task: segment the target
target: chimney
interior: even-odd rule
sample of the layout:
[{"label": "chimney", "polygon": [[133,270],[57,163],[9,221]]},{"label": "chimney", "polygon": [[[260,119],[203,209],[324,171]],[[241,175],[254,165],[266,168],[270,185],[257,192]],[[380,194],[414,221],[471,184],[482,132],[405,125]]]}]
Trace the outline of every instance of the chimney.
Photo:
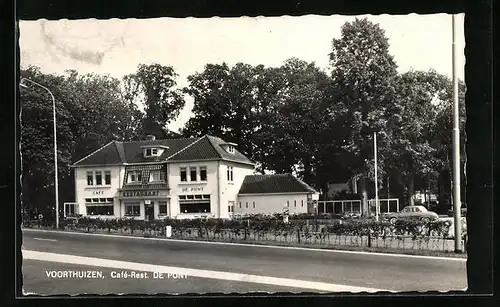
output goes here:
[{"label": "chimney", "polygon": [[153,135],[147,135],[146,138],[148,141],[154,141],[155,140],[155,136]]}]

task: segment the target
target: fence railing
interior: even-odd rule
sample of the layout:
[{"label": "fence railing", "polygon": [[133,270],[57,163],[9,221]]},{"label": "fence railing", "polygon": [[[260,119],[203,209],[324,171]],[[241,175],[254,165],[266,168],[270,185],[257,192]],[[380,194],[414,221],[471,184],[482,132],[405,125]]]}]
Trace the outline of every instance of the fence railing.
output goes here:
[{"label": "fence railing", "polygon": [[[339,214],[348,212],[362,213],[362,204],[361,200],[330,200],[328,201],[318,201],[318,213],[332,213]],[[379,199],[379,209],[381,213],[388,212],[399,212],[400,209],[399,200],[398,198],[390,198],[388,199]],[[370,212],[375,213],[376,211],[375,199],[369,199],[368,202]]]},{"label": "fence railing", "polygon": [[357,212],[361,213],[361,200],[332,200],[330,201],[318,201],[318,213],[334,213],[338,214],[346,212]]},{"label": "fence railing", "polygon": [[[379,204],[379,212],[384,213],[395,212],[399,212],[400,210],[399,199],[397,198],[391,198],[389,199],[380,199],[378,200]],[[375,213],[376,211],[376,203],[375,199],[369,199],[368,202],[370,210],[370,212]]]}]

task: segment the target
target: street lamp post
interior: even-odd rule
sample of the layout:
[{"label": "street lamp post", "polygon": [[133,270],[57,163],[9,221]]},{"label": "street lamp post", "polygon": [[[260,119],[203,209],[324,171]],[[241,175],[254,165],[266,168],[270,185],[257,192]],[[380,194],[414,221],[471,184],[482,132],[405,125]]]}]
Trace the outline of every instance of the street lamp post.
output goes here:
[{"label": "street lamp post", "polygon": [[373,135],[374,147],[374,165],[375,185],[375,209],[376,213],[375,214],[377,223],[379,220],[379,209],[378,190],[378,173],[377,154],[377,136],[375,131]]},{"label": "street lamp post", "polygon": [[452,68],[453,90],[453,165],[453,201],[454,213],[455,247],[455,252],[459,252],[462,250],[461,245],[461,229],[462,225],[461,220],[461,206],[460,183],[460,145],[459,116],[458,85],[457,71],[456,38],[456,22],[455,15],[452,15]]},{"label": "street lamp post", "polygon": [[48,88],[36,82],[26,78],[22,78],[20,81],[20,86],[27,88],[27,85],[22,83],[27,82],[37,86],[43,89],[49,93],[52,99],[53,109],[53,122],[54,144],[54,156],[55,178],[55,200],[56,222],[56,229],[59,229],[59,207],[58,184],[58,171],[57,146],[56,113],[56,107],[54,95],[52,93]]}]

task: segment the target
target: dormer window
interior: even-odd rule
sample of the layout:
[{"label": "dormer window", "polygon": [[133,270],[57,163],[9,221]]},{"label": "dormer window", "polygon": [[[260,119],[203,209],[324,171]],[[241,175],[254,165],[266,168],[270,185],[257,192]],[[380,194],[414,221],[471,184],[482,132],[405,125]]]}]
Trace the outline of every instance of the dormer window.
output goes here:
[{"label": "dormer window", "polygon": [[154,157],[158,156],[158,148],[145,148],[145,157]]},{"label": "dormer window", "polygon": [[231,154],[234,154],[236,152],[235,147],[238,145],[234,143],[226,143],[222,145],[221,145],[224,149],[227,152]]}]

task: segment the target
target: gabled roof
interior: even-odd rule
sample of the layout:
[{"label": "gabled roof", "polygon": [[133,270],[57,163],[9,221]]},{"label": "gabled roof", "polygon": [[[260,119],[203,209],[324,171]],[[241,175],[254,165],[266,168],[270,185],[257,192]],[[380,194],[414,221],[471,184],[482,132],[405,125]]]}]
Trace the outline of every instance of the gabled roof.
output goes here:
[{"label": "gabled roof", "polygon": [[[200,138],[186,138],[125,142],[113,141],[73,164],[73,166],[107,165],[114,164],[135,164],[173,161],[178,162],[184,161],[207,160],[216,160],[220,159],[242,163],[251,164],[255,164],[237,150],[233,153],[226,152],[220,145],[227,143],[221,139],[207,135]],[[143,154],[143,147],[160,146],[165,148],[161,156],[145,158]]]},{"label": "gabled roof", "polygon": [[247,175],[244,180],[238,194],[264,194],[287,193],[318,193],[313,188],[291,174],[275,174],[271,175]]}]

